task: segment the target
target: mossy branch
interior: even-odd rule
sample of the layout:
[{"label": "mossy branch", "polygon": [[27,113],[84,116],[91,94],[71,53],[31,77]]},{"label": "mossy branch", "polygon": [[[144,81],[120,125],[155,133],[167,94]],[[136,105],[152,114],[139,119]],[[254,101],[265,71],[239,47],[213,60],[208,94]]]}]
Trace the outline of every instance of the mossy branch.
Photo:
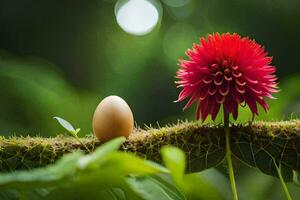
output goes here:
[{"label": "mossy branch", "polygon": [[[249,165],[258,168],[263,172],[270,175],[277,176],[276,168],[274,164],[274,160],[278,163],[284,177],[285,181],[291,181],[293,177],[293,171],[300,172],[300,120],[290,120],[292,121],[270,122],[255,122],[250,125],[231,125],[230,140],[233,155]],[[223,125],[211,125],[199,126],[198,124],[190,122],[181,122],[175,125],[165,127],[158,129],[138,130],[128,138],[126,142],[122,145],[121,150],[126,151],[133,152],[139,155],[155,161],[160,162],[160,150],[163,145],[174,145],[183,149],[186,153],[188,160],[188,172],[199,171],[218,165],[225,158],[225,137]],[[93,137],[81,138],[81,143],[74,138],[62,136],[58,136],[53,138],[29,137],[20,137],[0,138],[0,171],[7,171],[21,169],[28,169],[47,165],[54,162],[64,154],[80,149],[84,151],[91,150],[102,144]]]}]

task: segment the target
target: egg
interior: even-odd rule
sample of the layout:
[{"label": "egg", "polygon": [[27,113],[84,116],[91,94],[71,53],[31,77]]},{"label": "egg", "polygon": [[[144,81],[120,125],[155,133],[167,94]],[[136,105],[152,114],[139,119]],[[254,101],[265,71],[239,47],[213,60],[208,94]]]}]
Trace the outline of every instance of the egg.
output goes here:
[{"label": "egg", "polygon": [[107,141],[111,139],[116,137],[123,136],[128,137],[132,131],[134,126],[134,121],[133,114],[129,106],[121,97],[115,96],[108,96],[101,101],[95,110],[92,123],[93,127],[93,131],[96,137],[101,141]]}]

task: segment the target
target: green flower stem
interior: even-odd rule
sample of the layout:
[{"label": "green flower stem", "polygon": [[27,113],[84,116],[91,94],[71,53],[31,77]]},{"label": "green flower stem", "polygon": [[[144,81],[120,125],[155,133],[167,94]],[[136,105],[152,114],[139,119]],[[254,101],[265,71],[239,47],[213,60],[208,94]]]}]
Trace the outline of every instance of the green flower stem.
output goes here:
[{"label": "green flower stem", "polygon": [[284,190],[286,197],[288,200],[292,200],[292,198],[285,183],[280,171],[280,170],[276,163],[275,159],[273,159],[274,164],[276,168],[278,175],[280,179],[281,184]]},{"label": "green flower stem", "polygon": [[229,113],[224,110],[224,124],[226,139],[226,157],[228,165],[228,169],[231,185],[232,192],[233,194],[233,198],[234,200],[238,200],[238,198],[236,186],[234,175],[233,167],[232,162],[231,156],[230,141],[229,137],[230,133],[229,122]]}]

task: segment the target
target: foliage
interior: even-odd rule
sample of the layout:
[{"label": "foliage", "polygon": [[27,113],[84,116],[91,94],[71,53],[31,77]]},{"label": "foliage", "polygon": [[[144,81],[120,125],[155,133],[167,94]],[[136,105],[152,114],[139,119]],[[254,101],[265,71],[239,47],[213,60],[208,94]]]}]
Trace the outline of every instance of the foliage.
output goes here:
[{"label": "foliage", "polygon": [[[146,200],[168,199],[169,200],[193,200],[210,199],[215,200],[230,199],[230,194],[228,197],[229,185],[225,177],[215,170],[208,170],[201,173],[184,174],[188,161],[183,151],[175,147],[169,146],[164,146],[161,151],[162,160],[166,167],[164,167],[151,161],[145,160],[134,155],[132,153],[116,151],[125,140],[122,138],[118,138],[100,146],[92,153],[86,155],[79,151],[64,155],[58,162],[43,168],[32,169],[25,171],[16,171],[9,173],[0,173],[0,199],[58,199],[89,199],[93,198],[98,199],[137,200],[141,199]],[[240,196],[244,199],[249,199],[249,196],[258,199],[264,199],[268,198],[277,199],[273,194],[280,194],[281,189],[278,185],[279,180],[272,179],[253,173],[243,180],[246,182],[240,182],[244,189]],[[271,185],[279,189],[271,192],[264,190],[257,194],[253,194],[253,184],[258,185],[269,190]],[[297,194],[297,190],[289,185],[289,189],[292,188],[293,193]]]},{"label": "foliage", "polygon": [[[129,153],[116,151],[125,140],[121,137],[104,144],[91,154],[85,155],[81,152],[76,152],[66,155],[54,165],[28,171],[19,171],[12,173],[0,173],[0,195],[1,199],[15,199],[19,197],[25,199],[80,199],[84,198],[107,199],[128,199],[132,200],[137,199],[153,200],[162,199],[182,200],[186,199],[185,195],[188,191],[188,186],[192,184],[192,179],[184,175],[185,159],[184,153],[180,150],[174,147],[164,147],[162,156],[166,163],[167,168],[147,160],[144,160]],[[211,199],[222,199],[220,193],[203,178],[201,178],[197,183],[203,184],[203,190],[208,189],[212,192]],[[182,156],[175,162],[174,154],[178,153]],[[207,199],[206,193],[201,194],[203,199]],[[177,164],[181,165],[181,170],[176,169]]]},{"label": "foliage", "polygon": [[[126,152],[132,152],[145,158],[161,163],[160,150],[164,146],[170,144],[181,148],[187,157],[186,165],[182,162],[184,155],[179,152],[173,151],[173,155],[169,155],[168,158],[178,160],[163,160],[167,166],[171,171],[179,171],[173,174],[178,185],[181,177],[178,177],[182,171],[197,172],[214,167],[218,167],[224,159],[225,155],[225,147],[224,134],[222,126],[205,126],[199,127],[196,123],[182,122],[175,125],[158,129],[138,130],[119,148]],[[257,168],[266,174],[278,177],[275,162],[280,168],[283,177],[286,182],[293,182],[298,183],[297,178],[297,174],[300,168],[298,160],[300,135],[299,134],[299,120],[289,120],[291,121],[273,122],[254,122],[250,125],[236,125],[231,128],[231,142],[232,152],[235,158],[253,167]],[[94,151],[101,143],[92,137],[82,138],[75,138],[60,136],[55,138],[23,137],[0,138],[0,166],[2,170],[30,169],[41,166],[45,166],[52,163],[64,154],[81,149],[87,151]],[[178,163],[173,165],[169,165],[170,162]],[[173,170],[172,166],[177,166]],[[163,151],[163,155],[167,154]]]}]

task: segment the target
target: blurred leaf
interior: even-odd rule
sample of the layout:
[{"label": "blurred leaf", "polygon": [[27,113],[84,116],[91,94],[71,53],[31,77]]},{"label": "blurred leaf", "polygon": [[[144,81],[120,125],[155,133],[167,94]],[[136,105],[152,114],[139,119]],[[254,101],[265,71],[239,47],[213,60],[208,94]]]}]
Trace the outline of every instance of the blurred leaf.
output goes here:
[{"label": "blurred leaf", "polygon": [[19,195],[17,191],[11,190],[6,190],[0,189],[0,199],[3,200],[17,200],[19,199]]},{"label": "blurred leaf", "polygon": [[[249,199],[250,196],[252,198],[250,199],[261,200],[271,199],[274,200],[279,200],[286,199],[286,198],[282,189],[282,186],[280,182],[277,178],[270,176],[265,175],[261,173],[258,169],[252,168],[246,168],[244,169],[244,173],[240,173],[237,177],[238,189],[240,191],[239,194],[240,199]],[[294,184],[288,183],[287,184],[288,190],[295,199],[300,195],[300,192],[299,187]]]},{"label": "blurred leaf", "polygon": [[166,146],[161,149],[162,159],[167,168],[171,170],[170,171],[175,182],[179,184],[182,180],[183,176],[185,172],[186,162],[186,157],[183,151],[176,147]]},{"label": "blurred leaf", "polygon": [[69,177],[76,172],[77,168],[77,160],[84,154],[81,152],[74,152],[74,153],[66,155],[54,165],[49,165],[48,167],[35,169],[28,171],[20,171],[9,173],[0,173],[0,184],[1,188],[13,188],[24,189],[38,187],[42,187],[54,185],[57,182],[64,178]]},{"label": "blurred leaf", "polygon": [[[89,155],[85,155],[81,152],[75,152],[71,154],[66,155],[54,165],[50,165],[47,167],[34,169],[30,171],[18,171],[14,173],[4,173],[0,174],[0,184],[2,187],[6,187],[31,188],[39,186],[50,186],[59,181],[68,177],[71,178],[71,175],[73,175],[87,168],[87,167],[91,167],[101,160],[105,160],[105,156],[113,151],[116,151],[125,140],[126,139],[122,137],[111,140],[100,147],[94,152]],[[114,168],[118,168],[117,164]]]},{"label": "blurred leaf", "polygon": [[214,200],[220,200],[224,199],[224,198],[220,192],[215,186],[201,175],[201,173],[195,173],[191,174],[185,175],[184,179],[181,185],[181,187],[188,199],[207,200],[205,199]]},{"label": "blurred leaf", "polygon": [[150,176],[146,176],[144,177],[131,177],[127,178],[127,181],[136,193],[140,194],[145,200],[182,200],[186,199],[176,188],[162,179],[155,177]]},{"label": "blurred leaf", "polygon": [[[104,199],[121,199],[123,193],[127,199],[151,199],[155,200],[160,199],[186,199],[179,191],[183,191],[188,197],[196,197],[200,199],[220,197],[222,199],[219,193],[204,179],[198,175],[184,175],[185,164],[185,157],[182,151],[175,147],[165,147],[162,151],[166,165],[170,168],[173,179],[178,181],[176,185],[169,181],[163,176],[149,176],[149,174],[158,175],[161,173],[168,173],[169,171],[163,167],[155,163],[136,157],[134,154],[116,151],[126,138],[117,138],[104,144],[94,152],[84,156],[81,152],[66,155],[54,165],[43,168],[27,171],[4,174],[0,174],[0,184],[2,189],[7,189],[14,188],[20,191],[26,190],[25,195],[37,198],[52,199],[64,199],[83,198],[86,196]],[[33,192],[37,188],[44,188],[48,193]],[[120,187],[118,195],[111,192],[111,188]],[[197,191],[203,191],[200,195]],[[124,177],[130,175],[128,179]],[[42,194],[47,196],[42,198]],[[74,191],[80,191],[75,194]],[[180,190],[175,187],[178,186]]]},{"label": "blurred leaf", "polygon": [[118,173],[126,175],[132,173],[140,175],[144,174],[153,173],[167,173],[168,171],[166,168],[153,162],[148,160],[144,160],[138,157],[131,153],[127,152],[115,152],[111,154],[101,163],[101,168],[112,172],[118,174]]},{"label": "blurred leaf", "polygon": [[199,174],[196,173],[192,174],[184,175],[185,171],[186,161],[186,157],[183,151],[176,147],[170,146],[166,146],[161,149],[162,159],[164,163],[170,171],[173,179],[178,187],[180,188],[189,199],[201,199],[205,200],[206,199],[217,200],[224,199],[220,193],[215,187]]},{"label": "blurred leaf", "polygon": [[[18,195],[23,195],[31,199],[74,199],[86,197],[100,199],[142,199],[129,186],[125,178],[128,175],[135,175],[146,176],[150,174],[167,173],[168,170],[157,164],[140,158],[131,153],[119,152],[117,151],[122,143],[126,140],[123,136],[112,140],[100,146],[95,152],[85,155],[81,152],[77,152],[63,156],[63,158],[53,165],[50,165],[44,168],[40,168],[27,171],[20,171],[9,173],[4,173],[0,174],[0,196],[10,196],[14,194],[15,190],[19,191]],[[161,185],[155,185],[153,190],[155,190]],[[45,189],[43,190],[36,190],[38,189]]]},{"label": "blurred leaf", "polygon": [[[80,187],[76,186],[63,187],[57,188],[49,193],[46,197],[43,197],[43,199],[50,200],[57,200],[76,199],[87,199],[120,200],[138,200],[142,199],[132,193],[128,194],[129,191],[124,191],[123,189],[119,188],[114,188],[104,187],[95,183],[95,180],[91,180],[90,185],[86,184],[84,185],[80,185]],[[99,187],[97,189],[95,185]]]},{"label": "blurred leaf", "polygon": [[118,149],[121,145],[126,140],[125,137],[120,137],[109,141],[101,145],[102,146],[95,151],[94,152],[83,157],[78,160],[78,165],[81,169],[90,168],[94,168],[98,167],[105,158],[106,155],[113,152],[114,151],[118,150]]}]

